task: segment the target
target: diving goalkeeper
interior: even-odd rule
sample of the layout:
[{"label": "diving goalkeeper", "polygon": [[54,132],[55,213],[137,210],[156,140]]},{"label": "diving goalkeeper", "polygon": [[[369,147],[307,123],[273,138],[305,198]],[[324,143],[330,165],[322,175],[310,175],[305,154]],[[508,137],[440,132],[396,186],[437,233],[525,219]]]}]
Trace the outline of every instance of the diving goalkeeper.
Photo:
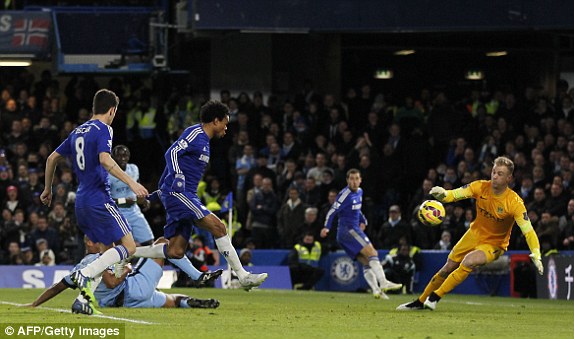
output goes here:
[{"label": "diving goalkeeper", "polygon": [[421,310],[426,308],[434,310],[443,296],[450,292],[467,278],[470,273],[476,268],[494,261],[504,253],[507,249],[512,228],[515,222],[520,228],[531,251],[530,256],[539,274],[543,274],[539,241],[528,217],[524,203],[520,196],[508,187],[512,179],[514,168],[513,162],[505,157],[499,157],[494,160],[494,166],[491,173],[491,180],[478,180],[451,191],[435,185],[429,192],[438,200],[445,203],[449,203],[465,199],[474,198],[476,203],[477,216],[463,236],[452,249],[445,264],[433,277],[417,300],[398,306],[396,310]]}]

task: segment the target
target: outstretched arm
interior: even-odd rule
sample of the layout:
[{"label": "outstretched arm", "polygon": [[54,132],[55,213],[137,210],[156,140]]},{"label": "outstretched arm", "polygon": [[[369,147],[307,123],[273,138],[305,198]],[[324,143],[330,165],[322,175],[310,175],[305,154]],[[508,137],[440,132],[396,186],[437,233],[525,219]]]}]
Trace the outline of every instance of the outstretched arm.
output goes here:
[{"label": "outstretched arm", "polygon": [[464,185],[464,186],[451,190],[446,190],[439,186],[434,186],[429,192],[433,197],[441,202],[446,203],[467,199],[472,197],[473,193],[470,185]]},{"label": "outstretched arm", "polygon": [[57,283],[56,283],[46,290],[35,300],[29,306],[35,307],[39,306],[49,300],[56,296],[69,287],[61,281]]},{"label": "outstretched arm", "polygon": [[544,271],[543,265],[541,260],[541,256],[539,240],[537,235],[532,226],[527,214],[526,210],[522,204],[522,208],[515,214],[515,221],[520,228],[525,238],[531,252],[530,257],[536,267],[539,274],[542,275]]}]

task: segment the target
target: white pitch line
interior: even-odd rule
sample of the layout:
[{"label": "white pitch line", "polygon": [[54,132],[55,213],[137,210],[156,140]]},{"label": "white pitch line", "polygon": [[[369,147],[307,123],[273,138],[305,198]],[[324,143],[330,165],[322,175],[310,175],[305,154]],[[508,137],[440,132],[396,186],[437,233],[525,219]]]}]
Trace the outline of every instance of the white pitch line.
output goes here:
[{"label": "white pitch line", "polygon": [[[141,320],[130,319],[111,316],[94,314],[89,317],[95,317],[122,321],[141,324],[152,325],[157,324],[159,323],[154,323]],[[52,308],[48,307],[39,306],[35,308],[52,311],[58,312],[71,313],[71,311],[66,309],[65,309]],[[4,301],[0,301],[0,304],[5,304],[20,307],[24,306],[27,304],[22,304]]]}]

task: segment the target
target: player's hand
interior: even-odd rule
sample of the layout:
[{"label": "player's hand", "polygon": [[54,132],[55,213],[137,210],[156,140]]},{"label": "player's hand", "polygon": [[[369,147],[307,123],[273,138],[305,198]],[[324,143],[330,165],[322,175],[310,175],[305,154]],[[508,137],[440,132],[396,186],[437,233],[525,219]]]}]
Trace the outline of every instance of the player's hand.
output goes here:
[{"label": "player's hand", "polygon": [[441,201],[446,197],[447,193],[445,189],[439,186],[436,186],[432,187],[429,193],[436,199],[440,201]]},{"label": "player's hand", "polygon": [[324,238],[328,235],[329,231],[329,229],[327,228],[323,228],[320,233],[320,237],[323,238]]},{"label": "player's hand", "polygon": [[41,192],[40,198],[41,202],[45,205],[49,207],[51,203],[52,198],[52,194],[51,189],[47,188],[46,187],[42,193]]},{"label": "player's hand", "polygon": [[174,192],[181,193],[185,191],[185,177],[183,174],[179,173],[175,174],[173,182],[171,188]]},{"label": "player's hand", "polygon": [[366,227],[366,224],[364,223],[360,223],[359,226],[362,231],[365,231]]},{"label": "player's hand", "polygon": [[532,254],[529,255],[532,261],[536,268],[539,275],[543,275],[544,271],[544,268],[541,259],[540,255],[536,255],[532,253]]},{"label": "player's hand", "polygon": [[135,193],[138,198],[145,198],[149,193],[145,187],[139,183],[135,182],[131,187],[130,185],[131,190]]}]

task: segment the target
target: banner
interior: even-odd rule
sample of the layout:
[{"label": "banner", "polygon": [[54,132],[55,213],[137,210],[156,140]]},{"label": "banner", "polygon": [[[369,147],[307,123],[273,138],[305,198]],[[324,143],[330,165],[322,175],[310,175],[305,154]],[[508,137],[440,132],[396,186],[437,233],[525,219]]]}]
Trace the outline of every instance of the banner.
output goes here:
[{"label": "banner", "polygon": [[536,273],[537,298],[553,299],[574,300],[574,274],[573,270],[574,262],[574,256],[568,256],[555,255],[543,258],[544,269],[544,275],[541,276]]},{"label": "banner", "polygon": [[49,54],[51,47],[51,38],[52,18],[50,13],[44,12],[8,11],[0,13],[0,54],[32,54],[37,57]]}]

